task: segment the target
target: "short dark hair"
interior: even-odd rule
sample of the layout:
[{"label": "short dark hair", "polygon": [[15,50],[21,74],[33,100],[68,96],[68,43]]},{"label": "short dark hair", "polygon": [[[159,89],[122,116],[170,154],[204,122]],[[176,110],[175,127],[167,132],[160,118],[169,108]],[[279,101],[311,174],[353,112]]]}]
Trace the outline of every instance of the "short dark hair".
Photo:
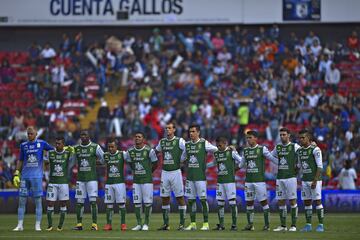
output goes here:
[{"label": "short dark hair", "polygon": [[141,131],[136,131],[134,134],[134,136],[138,134],[142,135],[143,138],[146,138],[145,133]]},{"label": "short dark hair", "polygon": [[290,130],[288,128],[284,127],[283,127],[281,128],[280,128],[279,132],[285,132],[289,134],[290,134]]},{"label": "short dark hair", "polygon": [[65,139],[63,134],[58,134],[55,139],[57,141],[63,141],[61,142],[65,143]]},{"label": "short dark hair", "polygon": [[107,140],[107,144],[112,143],[118,144],[117,143],[117,142],[116,138],[112,137],[109,137]]},{"label": "short dark hair", "polygon": [[174,121],[168,121],[170,122],[166,123],[166,125],[170,125],[170,124],[174,127],[172,128],[176,128],[176,125]]},{"label": "short dark hair", "polygon": [[223,136],[220,136],[216,138],[216,142],[218,143],[223,142],[227,142],[227,138]]},{"label": "short dark hair", "polygon": [[200,125],[196,124],[191,124],[189,127],[189,131],[191,128],[195,128],[199,133],[200,131]]},{"label": "short dark hair", "polygon": [[89,130],[87,129],[83,129],[80,131],[80,135],[83,134],[89,135]]},{"label": "short dark hair", "polygon": [[254,137],[258,138],[258,132],[254,130],[250,130],[246,132],[246,135],[254,136]]},{"label": "short dark hair", "polygon": [[299,131],[299,135],[304,134],[308,137],[311,142],[313,139],[312,133],[307,129],[305,129],[307,128],[303,129]]}]

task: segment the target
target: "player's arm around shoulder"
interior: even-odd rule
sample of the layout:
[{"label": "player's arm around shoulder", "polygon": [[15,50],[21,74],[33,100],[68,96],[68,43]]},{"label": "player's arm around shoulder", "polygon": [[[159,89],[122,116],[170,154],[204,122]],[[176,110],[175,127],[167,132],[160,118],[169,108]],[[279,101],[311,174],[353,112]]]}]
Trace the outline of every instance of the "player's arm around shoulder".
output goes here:
[{"label": "player's arm around shoulder", "polygon": [[152,168],[153,173],[156,169],[158,165],[158,158],[154,149],[151,149],[149,153],[149,156],[151,161],[152,167]]}]

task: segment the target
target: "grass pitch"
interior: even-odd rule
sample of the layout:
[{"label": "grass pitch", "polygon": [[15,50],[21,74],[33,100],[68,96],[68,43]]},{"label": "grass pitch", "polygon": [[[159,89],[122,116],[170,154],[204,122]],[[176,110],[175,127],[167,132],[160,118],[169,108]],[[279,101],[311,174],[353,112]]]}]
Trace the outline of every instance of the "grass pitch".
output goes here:
[{"label": "grass pitch", "polygon": [[[228,212],[225,216],[226,226],[226,231],[184,231],[180,232],[176,230],[178,223],[178,214],[171,214],[170,219],[171,230],[165,232],[156,230],[162,223],[162,214],[152,214],[150,222],[150,231],[136,232],[129,230],[125,232],[120,232],[120,221],[118,213],[113,215],[113,230],[108,232],[101,230],[105,222],[105,215],[100,213],[98,217],[99,231],[90,231],[91,219],[91,214],[84,214],[83,231],[74,231],[70,229],[75,225],[75,214],[70,214],[66,216],[64,228],[62,232],[53,231],[49,232],[45,231],[47,223],[46,214],[43,215],[42,226],[43,232],[34,232],[35,215],[25,215],[24,228],[24,232],[11,232],[17,223],[17,215],[0,215],[0,240],[5,239],[29,239],[65,239],[137,239],[142,240],[155,239],[159,240],[166,239],[172,240],[189,239],[211,240],[220,239],[305,239],[338,239],[342,240],[349,239],[359,239],[360,231],[360,214],[325,214],[325,233],[318,233],[314,231],[310,233],[292,232],[281,233],[272,231],[266,232],[262,231],[263,222],[262,213],[255,213],[255,232],[242,232],[241,229],[246,223],[246,217],[244,213],[239,213],[238,224],[238,232],[229,231],[231,223],[231,216]],[[135,217],[133,213],[127,213],[127,225],[129,229],[135,225]],[[279,218],[276,212],[271,215],[271,228],[275,228],[279,223]],[[216,227],[217,220],[217,214],[212,213],[209,217],[210,228]],[[299,214],[298,225],[298,231],[304,224],[304,214]],[[201,227],[202,214],[197,214],[198,228]],[[55,214],[53,220],[54,226],[58,224],[59,215]],[[317,224],[317,218],[315,214],[313,216],[313,231]],[[290,221],[288,216],[288,222]]]}]

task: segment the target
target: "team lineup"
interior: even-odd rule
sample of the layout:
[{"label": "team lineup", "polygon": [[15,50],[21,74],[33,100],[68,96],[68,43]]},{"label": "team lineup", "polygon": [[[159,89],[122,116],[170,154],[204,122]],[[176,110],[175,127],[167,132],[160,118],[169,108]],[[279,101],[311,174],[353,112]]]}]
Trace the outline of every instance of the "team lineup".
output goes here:
[{"label": "team lineup", "polygon": [[[153,172],[158,166],[158,155],[163,155],[160,194],[162,201],[163,224],[158,230],[169,230],[170,196],[173,191],[178,206],[179,214],[178,230],[197,230],[196,216],[197,210],[196,198],[200,200],[203,216],[203,222],[200,230],[209,231],[209,208],[207,197],[206,168],[212,164],[217,166],[217,178],[216,197],[218,209],[218,222],[213,230],[225,230],[225,201],[227,200],[231,210],[231,223],[230,230],[236,231],[238,214],[235,178],[236,171],[241,168],[246,168],[245,187],[246,215],[247,224],[242,231],[254,231],[254,200],[258,200],[262,206],[264,218],[263,231],[270,231],[268,196],[265,181],[265,158],[277,165],[276,196],[279,207],[280,224],[272,231],[297,231],[298,208],[297,203],[297,175],[301,172],[301,194],[305,207],[306,225],[299,231],[312,232],[313,201],[316,206],[316,212],[318,219],[317,232],[324,232],[324,210],[321,200],[321,188],[322,156],[320,148],[313,143],[311,133],[305,129],[299,132],[299,144],[290,142],[290,131],[282,127],[279,132],[281,141],[271,152],[266,146],[258,145],[258,132],[251,130],[246,132],[247,145],[240,156],[234,146],[229,145],[226,137],[218,137],[215,145],[200,137],[200,127],[192,124],[188,130],[190,140],[186,142],[183,138],[175,136],[176,128],[175,123],[168,123],[165,128],[166,137],[160,140],[154,149],[147,145],[144,133],[138,131],[134,136],[134,146],[125,151],[119,150],[117,139],[109,138],[107,142],[107,152],[104,153],[99,145],[91,141],[87,129],[80,132],[81,143],[75,146],[65,146],[64,136],[56,136],[55,148],[46,142],[37,138],[37,131],[35,127],[28,127],[27,132],[28,140],[20,145],[20,156],[13,181],[15,186],[19,187],[18,225],[12,231],[23,231],[26,201],[30,191],[35,200],[36,212],[35,231],[41,231],[42,207],[42,186],[44,151],[48,151],[48,158],[50,169],[50,177],[46,193],[48,226],[46,230],[51,231],[55,229],[53,222],[54,206],[57,200],[60,204],[60,218],[56,230],[62,232],[67,210],[67,203],[69,199],[69,178],[72,167],[77,166],[77,178],[75,195],[76,201],[76,216],[77,222],[73,230],[83,230],[82,222],[84,210],[85,199],[89,198],[92,220],[91,230],[98,230],[97,219],[98,211],[97,207],[98,187],[96,168],[99,164],[106,164],[106,183],[105,187],[106,223],[102,230],[112,230],[112,220],[115,203],[119,206],[122,232],[127,230],[126,219],[126,191],[124,169],[126,164],[131,167],[133,178],[132,193],[137,225],[130,229],[136,231],[148,231],[153,202]],[[286,199],[290,204],[291,224],[287,227],[287,212]],[[214,154],[213,163],[207,163],[207,154]],[[187,209],[190,216],[190,223],[186,227],[185,223]],[[183,168],[186,173],[186,180],[184,187],[182,172]]]}]

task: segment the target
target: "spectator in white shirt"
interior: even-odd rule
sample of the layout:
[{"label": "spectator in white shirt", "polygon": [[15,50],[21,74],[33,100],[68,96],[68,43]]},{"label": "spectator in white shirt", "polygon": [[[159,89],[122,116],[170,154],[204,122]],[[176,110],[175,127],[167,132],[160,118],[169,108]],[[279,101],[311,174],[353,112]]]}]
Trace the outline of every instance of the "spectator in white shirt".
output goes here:
[{"label": "spectator in white shirt", "polygon": [[325,82],[328,86],[332,87],[335,92],[337,89],[337,85],[339,84],[340,80],[340,71],[336,68],[334,63],[332,63],[329,70],[327,70],[325,77]]},{"label": "spectator in white shirt", "polygon": [[41,51],[40,56],[43,60],[44,60],[45,64],[49,65],[51,61],[55,56],[56,58],[56,54],[55,50],[52,47],[51,48],[49,43],[46,43],[44,49]]},{"label": "spectator in white shirt", "polygon": [[339,179],[339,188],[345,190],[354,190],[356,189],[356,185],[357,175],[355,169],[351,167],[352,163],[351,160],[347,160],[346,159],[344,168],[342,168],[341,172],[340,172],[338,177]]},{"label": "spectator in white shirt", "polygon": [[321,54],[322,48],[318,41],[319,40],[314,40],[313,43],[313,45],[311,45],[311,50],[315,57],[317,57]]},{"label": "spectator in white shirt", "polygon": [[320,98],[320,96],[318,93],[317,95],[314,89],[311,89],[310,93],[311,94],[306,96],[309,101],[310,106],[313,108],[315,108],[317,106],[319,98]]},{"label": "spectator in white shirt", "polygon": [[301,74],[305,76],[307,71],[306,67],[304,65],[300,60],[294,70],[295,76],[299,76],[297,75]]}]

